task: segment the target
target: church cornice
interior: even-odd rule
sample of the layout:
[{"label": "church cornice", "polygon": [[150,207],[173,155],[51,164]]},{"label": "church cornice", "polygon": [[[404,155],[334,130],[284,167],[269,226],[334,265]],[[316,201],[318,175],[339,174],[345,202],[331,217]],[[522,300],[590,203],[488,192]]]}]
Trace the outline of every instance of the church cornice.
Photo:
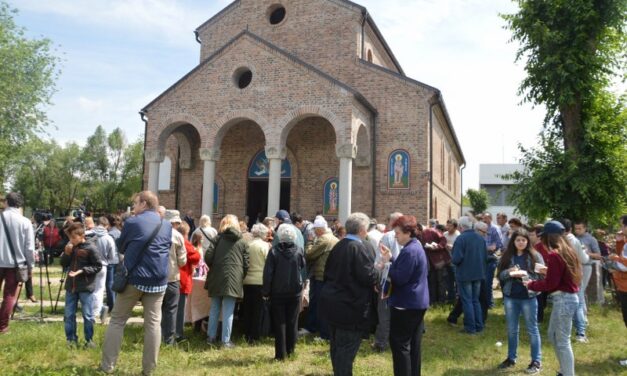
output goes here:
[{"label": "church cornice", "polygon": [[375,115],[378,113],[375,107],[360,93],[348,85],[342,82],[312,65],[302,60],[297,57],[255,34],[247,30],[244,30],[228,42],[180,79],[142,109],[141,111],[145,113],[152,106],[166,95],[175,89],[187,79],[221,54],[243,37],[247,37],[276,52],[291,61],[311,71],[326,80],[352,94],[355,99]]}]

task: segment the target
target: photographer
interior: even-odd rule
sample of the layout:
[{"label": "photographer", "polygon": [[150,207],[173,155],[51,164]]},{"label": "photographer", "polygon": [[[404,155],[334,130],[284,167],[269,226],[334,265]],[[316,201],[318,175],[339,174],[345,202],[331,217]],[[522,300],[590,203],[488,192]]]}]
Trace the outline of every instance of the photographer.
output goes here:
[{"label": "photographer", "polygon": [[48,265],[52,265],[54,255],[57,254],[61,240],[61,235],[59,230],[56,225],[55,221],[53,220],[52,215],[48,213],[44,213],[42,218],[44,226],[43,231],[40,238],[42,242],[44,251],[44,262]]}]

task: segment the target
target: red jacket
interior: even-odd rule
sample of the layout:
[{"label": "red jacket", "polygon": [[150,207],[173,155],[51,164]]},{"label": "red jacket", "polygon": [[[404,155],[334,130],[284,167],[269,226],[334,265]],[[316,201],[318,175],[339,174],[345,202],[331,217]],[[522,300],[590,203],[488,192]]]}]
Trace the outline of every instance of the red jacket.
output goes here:
[{"label": "red jacket", "polygon": [[185,246],[187,253],[187,262],[184,266],[180,268],[180,293],[185,294],[190,294],[192,290],[193,285],[192,280],[194,269],[198,264],[200,260],[201,255],[186,238],[185,240]]},{"label": "red jacket", "polygon": [[61,239],[59,232],[59,229],[55,226],[51,226],[49,225],[44,227],[43,232],[43,241],[45,249],[55,249]]},{"label": "red jacket", "polygon": [[545,264],[548,268],[546,277],[542,280],[537,280],[530,283],[527,288],[531,290],[540,292],[545,291],[551,293],[556,291],[560,291],[568,293],[575,293],[579,291],[579,287],[575,284],[567,270],[566,264],[560,255],[555,252],[550,252],[545,260]]}]

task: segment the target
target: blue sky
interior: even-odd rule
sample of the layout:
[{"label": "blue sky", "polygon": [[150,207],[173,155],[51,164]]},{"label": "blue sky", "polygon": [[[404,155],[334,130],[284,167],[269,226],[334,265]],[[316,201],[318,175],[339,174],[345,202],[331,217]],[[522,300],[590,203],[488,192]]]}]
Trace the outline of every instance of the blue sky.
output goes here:
[{"label": "blue sky", "polygon": [[[52,40],[62,61],[58,90],[47,113],[57,129],[50,129],[50,136],[60,142],[75,141],[83,143],[99,124],[109,131],[117,127],[123,128],[129,140],[136,140],[145,129],[137,112],[199,63],[200,47],[194,39],[193,30],[228,4],[229,0],[8,0],[19,12],[16,20],[32,37],[45,36]],[[522,64],[513,64],[517,45],[508,42],[510,35],[498,13],[510,13],[516,10],[514,3],[506,0],[356,0],[360,4],[366,6],[408,76],[439,88],[442,92],[468,164],[464,172],[464,189],[478,187],[479,163],[515,163],[519,155],[516,145],[520,143],[527,146],[534,144],[544,116],[542,109],[532,109],[530,105],[520,105],[517,88],[524,75]]]}]

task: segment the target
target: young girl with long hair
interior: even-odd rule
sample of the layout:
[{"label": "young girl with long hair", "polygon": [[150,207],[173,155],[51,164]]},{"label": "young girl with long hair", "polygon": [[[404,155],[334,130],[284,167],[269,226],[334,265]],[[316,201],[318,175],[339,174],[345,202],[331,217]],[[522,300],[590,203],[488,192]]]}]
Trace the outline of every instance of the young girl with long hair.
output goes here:
[{"label": "young girl with long hair", "polygon": [[558,376],[575,376],[574,356],[570,340],[572,325],[572,318],[578,306],[579,300],[577,294],[582,276],[582,267],[577,255],[563,236],[564,226],[556,221],[550,221],[545,224],[541,237],[542,242],[549,251],[546,262],[547,267],[545,280],[525,281],[525,285],[529,290],[549,292],[553,299],[553,308],[549,322],[548,335],[549,339],[553,344],[560,366]]},{"label": "young girl with long hair", "polygon": [[533,251],[528,232],[521,228],[514,231],[511,236],[506,249],[498,265],[497,274],[502,287],[506,320],[508,332],[508,358],[500,364],[498,368],[503,369],[512,367],[516,364],[519,333],[519,319],[522,314],[524,318],[531,345],[531,361],[526,370],[526,374],[537,374],[541,368],[541,340],[537,320],[538,303],[536,298],[537,292],[528,290],[523,284],[523,279],[539,280],[541,276],[535,272],[536,264],[545,264],[540,253]]}]

